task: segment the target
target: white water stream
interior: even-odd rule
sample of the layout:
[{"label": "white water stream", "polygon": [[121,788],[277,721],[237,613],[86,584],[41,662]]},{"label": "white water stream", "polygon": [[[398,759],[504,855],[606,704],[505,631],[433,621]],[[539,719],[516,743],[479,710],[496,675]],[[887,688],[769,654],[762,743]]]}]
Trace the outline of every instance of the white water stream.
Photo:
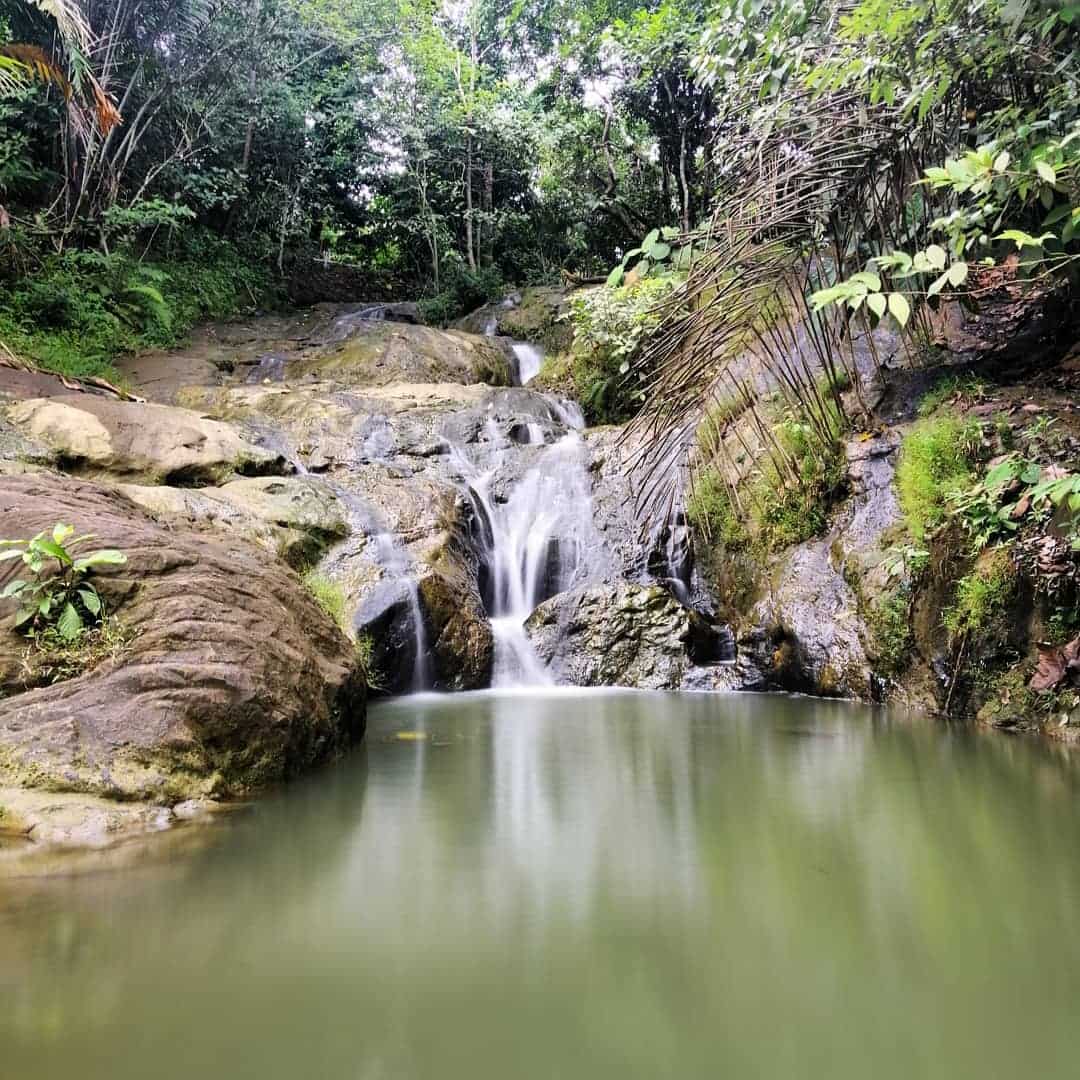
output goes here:
[{"label": "white water stream", "polygon": [[541,452],[537,460],[513,485],[505,499],[496,497],[495,481],[509,446],[492,424],[488,430],[488,445],[493,447],[493,461],[481,471],[458,452],[454,452],[474,511],[479,555],[483,566],[482,589],[495,641],[492,686],[501,687],[550,685],[554,681],[530,645],[523,625],[538,604],[561,591],[603,577],[604,553],[594,522],[586,449],[579,435],[572,431]]}]

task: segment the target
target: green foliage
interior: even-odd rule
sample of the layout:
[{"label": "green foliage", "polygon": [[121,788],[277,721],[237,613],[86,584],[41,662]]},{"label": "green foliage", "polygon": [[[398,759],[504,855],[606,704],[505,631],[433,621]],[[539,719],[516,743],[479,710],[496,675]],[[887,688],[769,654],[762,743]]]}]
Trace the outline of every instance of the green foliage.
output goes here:
[{"label": "green foliage", "polygon": [[992,620],[1003,612],[1013,597],[1017,584],[1017,572],[1006,548],[1001,547],[988,552],[978,561],[971,573],[961,578],[957,583],[953,602],[943,615],[943,624],[954,641],[964,635],[986,629]]},{"label": "green foliage", "polygon": [[687,517],[704,537],[727,548],[736,548],[747,543],[749,538],[745,526],[732,503],[730,489],[716,467],[709,467],[695,477],[686,506]]},{"label": "green foliage", "polygon": [[354,634],[347,615],[347,601],[343,590],[338,583],[312,569],[303,575],[302,581],[322,609],[339,627],[350,638]]},{"label": "green foliage", "polygon": [[96,567],[104,565],[119,565],[126,562],[126,555],[114,549],[101,549],[82,554],[76,552],[94,537],[90,535],[75,536],[73,526],[57,523],[52,530],[42,532],[28,540],[1,540],[0,547],[7,548],[0,555],[0,561],[20,559],[29,576],[14,578],[0,593],[0,599],[14,599],[18,605],[14,620],[14,628],[30,638],[53,633],[66,643],[74,642],[89,628],[105,620],[104,603],[96,588],[88,579]]},{"label": "green foliage", "polygon": [[969,487],[973,480],[973,467],[978,451],[980,432],[976,423],[947,416],[924,419],[918,422],[906,436],[900,450],[896,473],[896,486],[901,510],[911,536],[921,541],[945,520],[949,504],[948,496]]},{"label": "green foliage", "polygon": [[778,550],[821,534],[825,529],[829,510],[842,491],[846,477],[846,463],[842,446],[838,440],[823,442],[815,428],[789,416],[774,429],[781,450],[767,455],[760,477],[752,486],[751,495],[760,534],[769,550]]},{"label": "green foliage", "polygon": [[507,288],[499,270],[492,266],[473,271],[456,260],[444,271],[442,280],[445,284],[443,290],[433,297],[422,300],[419,305],[421,317],[429,325],[445,326],[490,301],[500,298],[506,294]]},{"label": "green foliage", "polygon": [[573,349],[574,361],[573,373],[576,390],[588,420],[595,423],[616,423],[626,420],[636,412],[644,399],[649,374],[638,363],[641,344],[659,323],[658,305],[670,294],[673,284],[669,276],[644,279],[629,285],[594,289],[574,297],[571,302],[571,319],[574,331]]},{"label": "green foliage", "polygon": [[901,590],[881,598],[868,612],[868,622],[875,648],[876,667],[881,674],[894,677],[902,673],[910,665],[914,643],[914,635],[910,618],[910,596],[906,590]]},{"label": "green foliage", "polygon": [[17,352],[37,361],[43,368],[76,377],[99,375],[115,378],[112,362],[121,354],[144,347],[174,345],[200,318],[225,318],[251,306],[257,296],[267,293],[267,274],[253,266],[231,245],[202,233],[176,248],[175,255],[166,263],[145,262],[121,249],[110,254],[74,249],[44,259],[36,272],[0,287],[0,339]]},{"label": "green foliage", "polygon": [[961,375],[949,374],[940,379],[933,388],[921,397],[918,406],[919,417],[929,417],[941,406],[947,402],[958,404],[979,401],[985,396],[987,387],[985,382],[970,375]]}]

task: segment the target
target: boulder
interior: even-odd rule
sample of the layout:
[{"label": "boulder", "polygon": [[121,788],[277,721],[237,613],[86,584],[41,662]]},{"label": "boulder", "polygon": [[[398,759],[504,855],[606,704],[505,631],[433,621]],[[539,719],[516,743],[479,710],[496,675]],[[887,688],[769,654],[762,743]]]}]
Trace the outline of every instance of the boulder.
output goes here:
[{"label": "boulder", "polygon": [[661,587],[622,584],[589,586],[563,592],[542,603],[525,622],[526,632],[540,659],[552,669],[559,681],[581,686],[628,686],[646,689],[678,689],[693,663],[709,663],[717,658],[718,634],[703,618],[680,604]]},{"label": "boulder", "polygon": [[248,441],[236,428],[177,407],[121,400],[87,394],[74,394],[46,399],[31,399],[11,405],[7,419],[27,437],[50,447],[66,470],[146,479],[152,482],[214,483],[233,474],[280,473],[291,469],[282,456]]},{"label": "boulder", "polygon": [[[238,797],[331,759],[362,735],[364,727],[364,681],[354,648],[290,570],[238,538],[218,539],[154,521],[122,494],[89,482],[43,473],[0,478],[0,537],[26,538],[61,521],[94,535],[94,544],[121,549],[129,559],[125,565],[104,568],[94,579],[123,642],[98,665],[66,681],[14,694],[0,701],[0,786],[25,786],[171,805],[191,799]],[[6,627],[0,633],[0,675],[6,693],[18,689],[26,641]],[[10,561],[2,565],[4,581],[18,572]]]},{"label": "boulder", "polygon": [[315,380],[353,388],[386,386],[395,383],[443,383],[507,385],[512,381],[512,367],[507,353],[490,339],[481,336],[420,326],[365,320],[354,324],[348,337],[341,341],[318,346],[289,361],[283,370],[286,381]]},{"label": "boulder", "polygon": [[[751,614],[753,642],[760,646],[760,658],[768,684],[779,688],[825,696],[870,698],[873,685],[871,669],[860,634],[863,625],[856,596],[839,568],[833,565],[828,541],[816,541],[799,545],[786,554],[776,569],[769,594],[757,604]],[[740,639],[739,645],[745,649],[752,641]]]},{"label": "boulder", "polygon": [[133,501],[159,518],[178,518],[192,525],[217,527],[231,532],[281,555],[293,566],[310,563],[331,543],[344,537],[349,531],[344,509],[333,490],[317,479],[305,477],[250,477],[232,481],[220,487],[196,489],[151,485],[118,484],[117,488]]},{"label": "boulder", "polygon": [[455,328],[474,334],[506,336],[518,340],[537,344],[554,353],[569,347],[573,334],[572,327],[567,318],[571,293],[565,289],[556,287],[534,286],[512,293],[503,299],[485,305],[454,323]]}]

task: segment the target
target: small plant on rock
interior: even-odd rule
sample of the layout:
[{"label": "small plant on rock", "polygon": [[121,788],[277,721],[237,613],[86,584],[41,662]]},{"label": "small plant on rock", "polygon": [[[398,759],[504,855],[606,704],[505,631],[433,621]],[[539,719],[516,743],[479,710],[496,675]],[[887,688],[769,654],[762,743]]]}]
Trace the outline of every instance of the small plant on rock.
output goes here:
[{"label": "small plant on rock", "polygon": [[116,549],[99,549],[80,555],[77,551],[94,538],[90,534],[74,537],[74,526],[59,523],[28,540],[0,540],[0,561],[21,559],[29,576],[11,580],[0,593],[0,599],[15,599],[19,603],[13,627],[28,637],[57,636],[65,643],[73,643],[87,629],[101,623],[105,617],[105,607],[101,595],[88,578],[95,568],[104,565],[118,565],[126,562],[126,556]]}]

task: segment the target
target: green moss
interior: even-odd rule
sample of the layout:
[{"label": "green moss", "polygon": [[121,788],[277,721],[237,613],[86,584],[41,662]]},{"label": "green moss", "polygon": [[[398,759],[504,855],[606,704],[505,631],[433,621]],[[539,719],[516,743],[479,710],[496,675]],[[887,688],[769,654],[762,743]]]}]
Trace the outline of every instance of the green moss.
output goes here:
[{"label": "green moss", "polygon": [[953,602],[943,615],[943,624],[953,639],[977,631],[986,630],[993,620],[1005,611],[1015,592],[1017,584],[1017,570],[1006,547],[999,547],[987,552],[976,564],[971,573],[958,580]]},{"label": "green moss", "polygon": [[910,533],[916,540],[921,540],[945,520],[948,495],[971,485],[975,479],[972,466],[977,455],[980,432],[978,423],[945,416],[920,421],[908,433],[901,446],[896,471],[896,487],[901,510]]},{"label": "green moss", "polygon": [[335,622],[347,636],[352,636],[352,628],[346,615],[347,601],[345,595],[340,585],[326,576],[309,570],[301,579],[319,605]]}]

